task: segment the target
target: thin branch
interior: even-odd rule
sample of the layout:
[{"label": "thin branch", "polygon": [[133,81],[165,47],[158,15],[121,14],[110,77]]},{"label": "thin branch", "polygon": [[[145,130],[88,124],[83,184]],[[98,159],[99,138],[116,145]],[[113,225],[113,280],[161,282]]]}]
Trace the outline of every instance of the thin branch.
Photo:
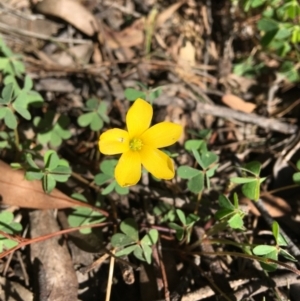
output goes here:
[{"label": "thin branch", "polygon": [[274,118],[270,118],[262,117],[252,113],[245,113],[221,106],[204,103],[197,103],[197,112],[202,115],[203,114],[209,114],[218,117],[229,119],[234,119],[242,122],[254,124],[258,126],[267,130],[271,130],[280,132],[284,134],[296,134],[299,130],[298,126],[278,121]]},{"label": "thin branch", "polygon": [[0,22],[0,30],[1,30],[10,34],[14,33],[18,35],[25,36],[32,38],[56,42],[57,43],[65,43],[84,44],[91,44],[90,40],[79,39],[61,38],[57,38],[50,36],[38,33],[35,33],[31,31],[22,29],[7,25],[7,24]]}]

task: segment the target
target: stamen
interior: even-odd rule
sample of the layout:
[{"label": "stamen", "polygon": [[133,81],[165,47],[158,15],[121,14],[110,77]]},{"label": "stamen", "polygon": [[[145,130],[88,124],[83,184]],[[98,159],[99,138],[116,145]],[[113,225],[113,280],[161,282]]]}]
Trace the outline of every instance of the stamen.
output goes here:
[{"label": "stamen", "polygon": [[132,151],[140,151],[142,149],[143,143],[141,139],[137,138],[134,138],[130,141],[129,146]]}]

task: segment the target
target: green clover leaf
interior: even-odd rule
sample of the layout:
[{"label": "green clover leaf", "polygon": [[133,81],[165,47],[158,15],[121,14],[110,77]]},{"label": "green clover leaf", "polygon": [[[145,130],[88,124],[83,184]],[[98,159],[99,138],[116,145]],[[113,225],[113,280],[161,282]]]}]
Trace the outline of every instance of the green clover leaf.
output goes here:
[{"label": "green clover leaf", "polygon": [[83,110],[88,112],[79,116],[77,120],[78,124],[82,127],[86,127],[89,126],[92,131],[99,131],[103,126],[104,122],[108,123],[109,122],[109,118],[107,115],[107,105],[103,102],[99,103],[98,99],[94,98],[92,98],[88,100],[86,104],[86,108]]}]

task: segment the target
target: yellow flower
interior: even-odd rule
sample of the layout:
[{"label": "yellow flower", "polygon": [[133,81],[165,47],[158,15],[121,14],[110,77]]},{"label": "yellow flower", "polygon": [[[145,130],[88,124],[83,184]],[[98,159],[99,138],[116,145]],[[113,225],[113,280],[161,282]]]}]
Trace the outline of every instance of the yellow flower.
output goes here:
[{"label": "yellow flower", "polygon": [[122,154],[115,168],[115,178],[118,184],[123,187],[134,185],[140,180],[141,174],[142,166],[149,172],[157,178],[162,179],[172,179],[175,173],[172,159],[157,148],[165,147],[173,144],[178,140],[182,133],[182,126],[169,122],[162,122],[150,127],[153,111],[152,106],[144,100],[139,98],[134,103],[128,111],[126,117],[127,131],[116,128],[109,130],[100,135],[99,142],[99,148],[101,153],[108,155]]}]

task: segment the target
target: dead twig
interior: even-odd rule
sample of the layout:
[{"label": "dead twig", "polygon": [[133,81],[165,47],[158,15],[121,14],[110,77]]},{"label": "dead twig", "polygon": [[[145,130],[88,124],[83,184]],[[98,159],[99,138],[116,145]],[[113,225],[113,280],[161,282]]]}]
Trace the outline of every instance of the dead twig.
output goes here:
[{"label": "dead twig", "polygon": [[271,285],[275,288],[287,286],[299,282],[298,276],[297,275],[293,273],[288,273],[290,274],[279,275],[281,276],[276,276],[269,281],[266,279],[260,279],[256,281],[253,282],[249,282],[247,286],[235,293],[236,301],[243,300],[253,297],[253,296],[268,290],[269,288],[270,290],[270,285]]},{"label": "dead twig", "polygon": [[19,35],[43,40],[56,42],[57,43],[63,43],[86,44],[90,44],[91,42],[90,40],[82,39],[59,38],[58,38],[38,33],[35,33],[31,31],[19,28],[14,27],[0,22],[0,31],[7,32],[5,33],[11,34],[13,33]]},{"label": "dead twig", "polygon": [[280,122],[273,118],[268,118],[259,116],[255,114],[249,113],[245,113],[237,111],[221,106],[204,103],[197,103],[197,111],[201,114],[210,114],[214,116],[219,117],[231,119],[235,119],[242,122],[254,124],[264,129],[269,130],[277,131],[284,134],[295,134],[299,130],[298,126],[291,124]]},{"label": "dead twig", "polygon": [[[297,283],[299,280],[297,275],[293,273],[287,273],[289,274],[284,274],[273,278],[269,281],[261,279],[256,279],[251,281],[251,282],[247,279],[245,279],[230,281],[229,284],[232,289],[236,289],[237,288],[242,286],[240,285],[246,284],[246,286],[237,291],[234,295],[237,300],[243,300],[245,299],[263,292],[270,288],[270,283],[274,283],[274,287],[282,287],[287,286],[290,284]],[[201,300],[212,296],[216,293],[208,286],[206,286],[199,289],[184,295],[181,300],[184,301]]]}]

